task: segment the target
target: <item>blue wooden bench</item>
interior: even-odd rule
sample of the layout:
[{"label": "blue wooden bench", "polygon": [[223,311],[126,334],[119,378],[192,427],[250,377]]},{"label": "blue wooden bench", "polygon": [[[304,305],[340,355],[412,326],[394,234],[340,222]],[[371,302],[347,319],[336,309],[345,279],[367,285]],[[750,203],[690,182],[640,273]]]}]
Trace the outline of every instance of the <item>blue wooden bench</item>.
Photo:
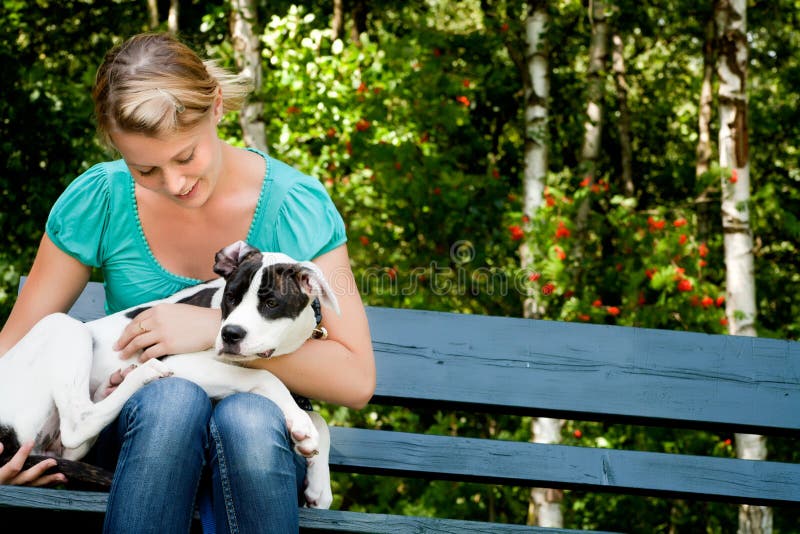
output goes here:
[{"label": "blue wooden bench", "polygon": [[[798,342],[635,328],[368,307],[379,376],[373,404],[554,417],[558,418],[788,436],[791,440],[800,436],[800,346]],[[800,504],[800,464],[495,440],[333,426],[331,459],[333,471],[523,486],[648,495],[697,500],[782,506]],[[301,525],[304,531],[375,532],[464,532],[567,531],[445,518],[408,517],[333,510],[301,510]],[[102,517],[106,500],[105,493],[0,486],[0,514],[25,513],[37,520],[67,512],[88,512],[83,517]],[[86,321],[102,313],[103,289],[92,283],[70,313]]]}]

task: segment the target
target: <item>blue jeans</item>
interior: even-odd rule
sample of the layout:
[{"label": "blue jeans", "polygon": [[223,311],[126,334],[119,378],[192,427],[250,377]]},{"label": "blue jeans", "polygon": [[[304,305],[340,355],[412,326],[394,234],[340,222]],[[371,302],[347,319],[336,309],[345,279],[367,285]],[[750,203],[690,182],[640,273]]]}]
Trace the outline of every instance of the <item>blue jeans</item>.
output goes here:
[{"label": "blue jeans", "polygon": [[184,379],[171,377],[155,381],[142,388],[127,401],[117,420],[104,430],[91,453],[95,462],[115,471],[105,518],[104,531],[115,534],[130,533],[174,533],[190,531],[198,494],[206,495],[213,513],[203,514],[212,519],[216,533],[298,532],[298,509],[305,477],[305,460],[294,452],[283,414],[273,402],[259,395],[247,393],[235,394],[216,403],[212,402],[200,387]]}]

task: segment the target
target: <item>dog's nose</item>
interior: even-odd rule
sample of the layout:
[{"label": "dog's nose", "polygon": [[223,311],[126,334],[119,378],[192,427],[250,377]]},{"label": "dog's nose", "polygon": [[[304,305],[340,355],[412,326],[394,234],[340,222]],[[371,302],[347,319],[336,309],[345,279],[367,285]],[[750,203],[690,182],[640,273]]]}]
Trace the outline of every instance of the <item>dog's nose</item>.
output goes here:
[{"label": "dog's nose", "polygon": [[230,345],[234,345],[239,343],[245,337],[247,333],[245,329],[237,325],[227,325],[222,328],[221,332],[221,336],[224,343]]}]

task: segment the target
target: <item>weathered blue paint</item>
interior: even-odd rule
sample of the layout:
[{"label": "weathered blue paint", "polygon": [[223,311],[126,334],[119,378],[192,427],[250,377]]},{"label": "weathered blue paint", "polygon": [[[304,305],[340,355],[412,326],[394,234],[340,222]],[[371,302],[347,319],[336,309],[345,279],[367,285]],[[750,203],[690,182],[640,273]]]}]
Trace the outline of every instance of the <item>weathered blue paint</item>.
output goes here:
[{"label": "weathered blue paint", "polygon": [[[378,381],[373,403],[590,420],[800,437],[800,342],[610,326],[371,307],[367,309],[376,357]],[[651,495],[772,505],[800,504],[800,464],[518,442],[334,427],[332,433],[331,465],[336,471]],[[376,532],[492,532],[537,531],[531,527],[453,520],[303,509],[300,522],[305,531]],[[100,493],[0,486],[0,507],[104,512],[106,495]],[[103,314],[103,286],[92,282],[69,313],[88,321]]]}]

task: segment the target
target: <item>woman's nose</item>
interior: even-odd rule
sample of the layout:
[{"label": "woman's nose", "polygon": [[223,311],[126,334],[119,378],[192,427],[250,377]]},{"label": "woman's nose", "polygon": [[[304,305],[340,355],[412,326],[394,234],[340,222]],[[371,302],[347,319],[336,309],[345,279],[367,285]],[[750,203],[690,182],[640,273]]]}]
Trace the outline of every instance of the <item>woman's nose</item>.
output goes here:
[{"label": "woman's nose", "polygon": [[186,192],[185,190],[187,183],[186,177],[177,169],[164,169],[164,182],[165,188],[169,193],[177,196]]}]

